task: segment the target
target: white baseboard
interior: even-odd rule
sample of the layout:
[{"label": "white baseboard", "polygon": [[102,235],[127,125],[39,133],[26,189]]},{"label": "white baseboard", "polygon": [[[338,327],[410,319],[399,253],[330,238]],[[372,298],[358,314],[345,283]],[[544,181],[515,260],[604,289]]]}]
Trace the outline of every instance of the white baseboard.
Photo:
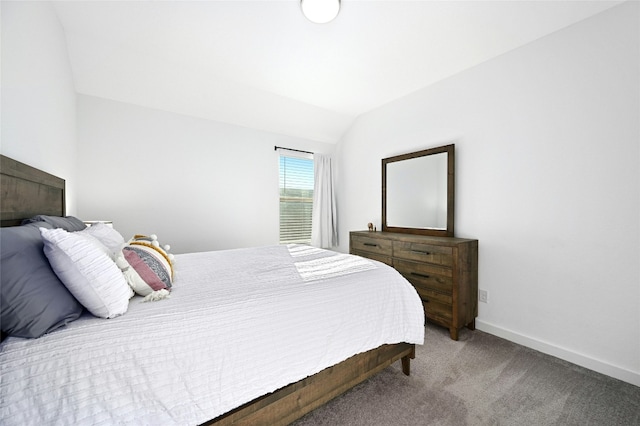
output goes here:
[{"label": "white baseboard", "polygon": [[621,368],[567,349],[550,344],[483,321],[476,318],[476,328],[482,331],[505,339],[555,357],[611,377],[618,379],[636,386],[640,386],[640,373],[635,372]]}]

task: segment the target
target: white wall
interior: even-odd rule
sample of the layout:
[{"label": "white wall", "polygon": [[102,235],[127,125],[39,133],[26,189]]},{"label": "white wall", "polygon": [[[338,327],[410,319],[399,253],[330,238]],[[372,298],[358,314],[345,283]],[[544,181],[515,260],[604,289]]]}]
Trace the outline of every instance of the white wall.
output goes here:
[{"label": "white wall", "polygon": [[1,135],[0,150],[2,154],[66,179],[67,187],[67,214],[75,214],[76,134],[75,91],[62,28],[50,2],[13,2],[1,1],[0,5],[2,18],[1,79]]},{"label": "white wall", "polygon": [[363,230],[372,219],[380,230],[381,203],[380,178],[381,158],[450,143],[456,143],[456,236],[479,238],[479,287],[489,292],[489,303],[479,305],[478,328],[619,378],[640,385],[640,151],[640,75],[638,2],[628,2],[361,116],[337,148],[340,158],[339,216],[341,224],[341,251],[348,251],[348,230]]},{"label": "white wall", "polygon": [[84,219],[108,219],[114,221],[114,225],[127,239],[136,233],[147,234],[156,233],[162,244],[170,244],[174,253],[277,244],[279,239],[278,168],[279,153],[274,150],[275,145],[330,154],[334,145],[283,136],[236,126],[88,96],[78,95],[79,201],[78,216]]}]

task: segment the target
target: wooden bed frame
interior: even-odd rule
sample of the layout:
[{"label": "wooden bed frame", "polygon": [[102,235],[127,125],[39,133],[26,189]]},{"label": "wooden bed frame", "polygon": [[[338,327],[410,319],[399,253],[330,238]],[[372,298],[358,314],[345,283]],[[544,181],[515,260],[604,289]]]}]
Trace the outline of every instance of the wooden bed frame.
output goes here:
[{"label": "wooden bed frame", "polygon": [[[415,358],[415,345],[404,343],[386,345],[354,356],[340,363],[311,376],[256,399],[210,421],[202,423],[208,425],[285,425],[290,423],[346,391],[387,367],[396,361],[401,359],[403,374],[410,375],[410,359]],[[0,184],[2,195],[0,206],[0,227],[20,225],[23,219],[32,217],[39,214],[65,216],[65,180],[0,154]]]},{"label": "wooden bed frame", "polygon": [[58,216],[64,216],[66,211],[65,196],[65,180],[4,156],[0,154],[0,186],[2,196],[0,206],[0,227],[20,225],[23,219],[32,217],[39,214]]}]

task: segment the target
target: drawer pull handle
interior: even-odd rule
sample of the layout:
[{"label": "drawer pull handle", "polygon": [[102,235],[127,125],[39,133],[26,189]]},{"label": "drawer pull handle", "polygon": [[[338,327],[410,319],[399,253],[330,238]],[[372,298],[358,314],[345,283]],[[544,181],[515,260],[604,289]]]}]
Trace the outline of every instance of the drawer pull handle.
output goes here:
[{"label": "drawer pull handle", "polygon": [[411,272],[411,275],[416,276],[423,278],[427,278],[427,279],[431,277],[429,275],[413,272]]},{"label": "drawer pull handle", "polygon": [[377,244],[371,243],[364,243],[365,246],[376,247],[377,247]]},{"label": "drawer pull handle", "polygon": [[415,250],[412,249],[411,252],[424,255],[430,255],[431,253],[427,251]]}]

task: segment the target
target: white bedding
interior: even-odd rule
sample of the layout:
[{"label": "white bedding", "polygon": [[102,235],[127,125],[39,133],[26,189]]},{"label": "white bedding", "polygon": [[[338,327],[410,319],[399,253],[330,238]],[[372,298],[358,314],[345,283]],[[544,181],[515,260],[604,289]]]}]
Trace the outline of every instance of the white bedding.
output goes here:
[{"label": "white bedding", "polygon": [[202,423],[256,398],[336,364],[354,355],[388,343],[404,342],[422,344],[424,336],[424,316],[421,302],[413,287],[393,269],[375,261],[302,246],[273,246],[267,247],[176,255],[176,277],[170,299],[142,304],[140,297],[132,298],[127,314],[117,318],[103,319],[87,315],[65,327],[35,340],[8,337],[0,346],[0,425],[101,425],[124,424],[149,425],[185,425]]}]

